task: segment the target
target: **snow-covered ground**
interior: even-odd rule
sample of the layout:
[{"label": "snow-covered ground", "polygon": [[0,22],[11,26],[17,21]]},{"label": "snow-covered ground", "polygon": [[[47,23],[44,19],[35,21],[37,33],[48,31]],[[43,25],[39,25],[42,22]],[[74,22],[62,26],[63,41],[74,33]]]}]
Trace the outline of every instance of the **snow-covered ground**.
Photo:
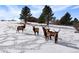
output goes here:
[{"label": "snow-covered ground", "polygon": [[[22,31],[18,32],[20,33],[16,32],[17,25],[18,26],[17,22],[7,21],[5,21],[1,22],[0,20],[0,52],[3,53],[28,53],[26,52],[33,53],[54,53],[52,52],[57,53],[64,53],[68,52],[66,53],[70,52],[69,53],[73,52],[73,53],[77,52],[75,53],[79,52],[79,33],[74,33],[75,31],[76,30],[72,27],[66,26],[52,25],[49,26],[51,30],[58,30],[60,29],[58,41],[58,44],[56,44],[54,43],[54,39],[52,36],[52,40],[46,41],[45,40],[43,33],[43,31],[41,25],[45,25],[44,24],[30,23],[32,24],[30,25],[26,25],[25,31],[24,29],[24,32],[20,32]],[[32,26],[31,25],[37,25],[37,28],[38,26],[40,30],[39,35],[37,35],[35,36],[32,30]]]}]

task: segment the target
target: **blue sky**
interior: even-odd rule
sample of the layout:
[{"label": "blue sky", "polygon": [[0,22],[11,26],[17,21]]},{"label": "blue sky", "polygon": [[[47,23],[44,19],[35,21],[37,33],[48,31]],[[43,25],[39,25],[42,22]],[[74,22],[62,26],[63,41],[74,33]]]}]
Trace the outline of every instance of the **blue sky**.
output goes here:
[{"label": "blue sky", "polygon": [[[20,14],[22,9],[25,5],[0,5],[0,20],[4,19],[5,20],[11,20],[12,19],[19,20],[20,15],[18,14]],[[53,13],[54,11],[54,16],[58,19],[59,19],[67,12],[69,12],[74,19],[75,17],[79,19],[79,6],[77,5],[50,5],[50,8],[51,6]],[[42,10],[44,7],[44,5],[26,5],[30,8],[32,16],[37,17],[38,18],[42,12]]]}]

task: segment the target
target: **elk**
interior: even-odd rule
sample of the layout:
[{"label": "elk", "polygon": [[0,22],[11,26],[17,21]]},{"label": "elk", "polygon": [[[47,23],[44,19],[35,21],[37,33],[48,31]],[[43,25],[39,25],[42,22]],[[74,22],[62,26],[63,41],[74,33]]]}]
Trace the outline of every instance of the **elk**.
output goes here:
[{"label": "elk", "polygon": [[47,41],[49,37],[51,41],[51,38],[52,36],[55,37],[55,42],[56,44],[58,40],[58,36],[59,30],[58,32],[56,31],[54,32],[49,30],[51,29],[45,29],[43,26],[43,29],[44,35]]},{"label": "elk", "polygon": [[49,31],[49,29],[44,29],[46,28],[42,27],[43,29],[44,35],[46,39],[47,40],[48,40],[48,36],[46,31]]},{"label": "elk", "polygon": [[17,27],[17,29],[18,33],[21,29],[23,33],[24,28],[25,30],[26,24],[24,24]]},{"label": "elk", "polygon": [[58,32],[54,31],[56,32],[50,31],[47,32],[48,36],[49,38],[50,36],[50,41],[52,36],[55,38],[55,43],[57,43],[58,39]]},{"label": "elk", "polygon": [[39,32],[39,28],[35,28],[35,26],[33,26],[33,31],[36,36],[36,32],[38,36]]}]

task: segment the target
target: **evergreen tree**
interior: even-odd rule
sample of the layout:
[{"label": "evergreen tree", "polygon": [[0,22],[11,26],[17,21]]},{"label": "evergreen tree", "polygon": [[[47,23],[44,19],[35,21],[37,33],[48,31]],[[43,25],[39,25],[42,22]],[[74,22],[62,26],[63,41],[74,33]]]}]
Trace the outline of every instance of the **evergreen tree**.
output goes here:
[{"label": "evergreen tree", "polygon": [[45,5],[44,10],[43,8],[42,13],[39,18],[39,22],[44,22],[45,23],[46,22],[48,26],[49,22],[50,21],[51,21],[53,17],[54,13],[53,13],[51,8],[49,6]]},{"label": "evergreen tree", "polygon": [[41,14],[39,18],[39,23],[45,23],[45,18],[43,14]]},{"label": "evergreen tree", "polygon": [[71,21],[71,25],[74,25],[79,22],[77,18],[73,18],[75,19]]},{"label": "evergreen tree", "polygon": [[72,18],[70,14],[67,12],[62,18],[61,16],[60,23],[62,25],[70,25],[70,22]]},{"label": "evergreen tree", "polygon": [[22,20],[26,23],[28,19],[31,15],[30,10],[26,5],[24,8],[23,7],[20,15],[20,19],[24,19]]},{"label": "evergreen tree", "polygon": [[74,18],[74,22],[78,22],[78,19],[76,18]]}]

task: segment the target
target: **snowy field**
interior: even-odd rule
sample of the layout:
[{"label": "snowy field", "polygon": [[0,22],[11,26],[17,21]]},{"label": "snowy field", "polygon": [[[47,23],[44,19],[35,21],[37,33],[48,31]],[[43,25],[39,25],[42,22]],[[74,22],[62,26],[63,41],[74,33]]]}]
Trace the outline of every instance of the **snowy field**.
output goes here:
[{"label": "snowy field", "polygon": [[[75,30],[73,27],[65,26],[51,25],[50,24],[50,29],[53,30],[58,30],[60,29],[58,40],[58,44],[56,44],[54,43],[54,39],[52,36],[52,40],[46,41],[45,40],[43,33],[42,26],[41,28],[41,24],[34,23],[30,23],[32,24],[30,25],[26,25],[25,31],[24,29],[24,32],[20,32],[22,31],[18,32],[20,33],[16,32],[17,25],[18,26],[17,22],[7,21],[5,21],[1,22],[0,20],[0,52],[3,53],[78,53],[79,51],[79,33],[75,33],[74,34]],[[40,32],[39,30],[39,35],[37,35],[35,36],[32,30],[32,26],[31,25],[36,25],[37,25],[38,28],[39,26]],[[43,23],[42,25],[44,25]]]}]

